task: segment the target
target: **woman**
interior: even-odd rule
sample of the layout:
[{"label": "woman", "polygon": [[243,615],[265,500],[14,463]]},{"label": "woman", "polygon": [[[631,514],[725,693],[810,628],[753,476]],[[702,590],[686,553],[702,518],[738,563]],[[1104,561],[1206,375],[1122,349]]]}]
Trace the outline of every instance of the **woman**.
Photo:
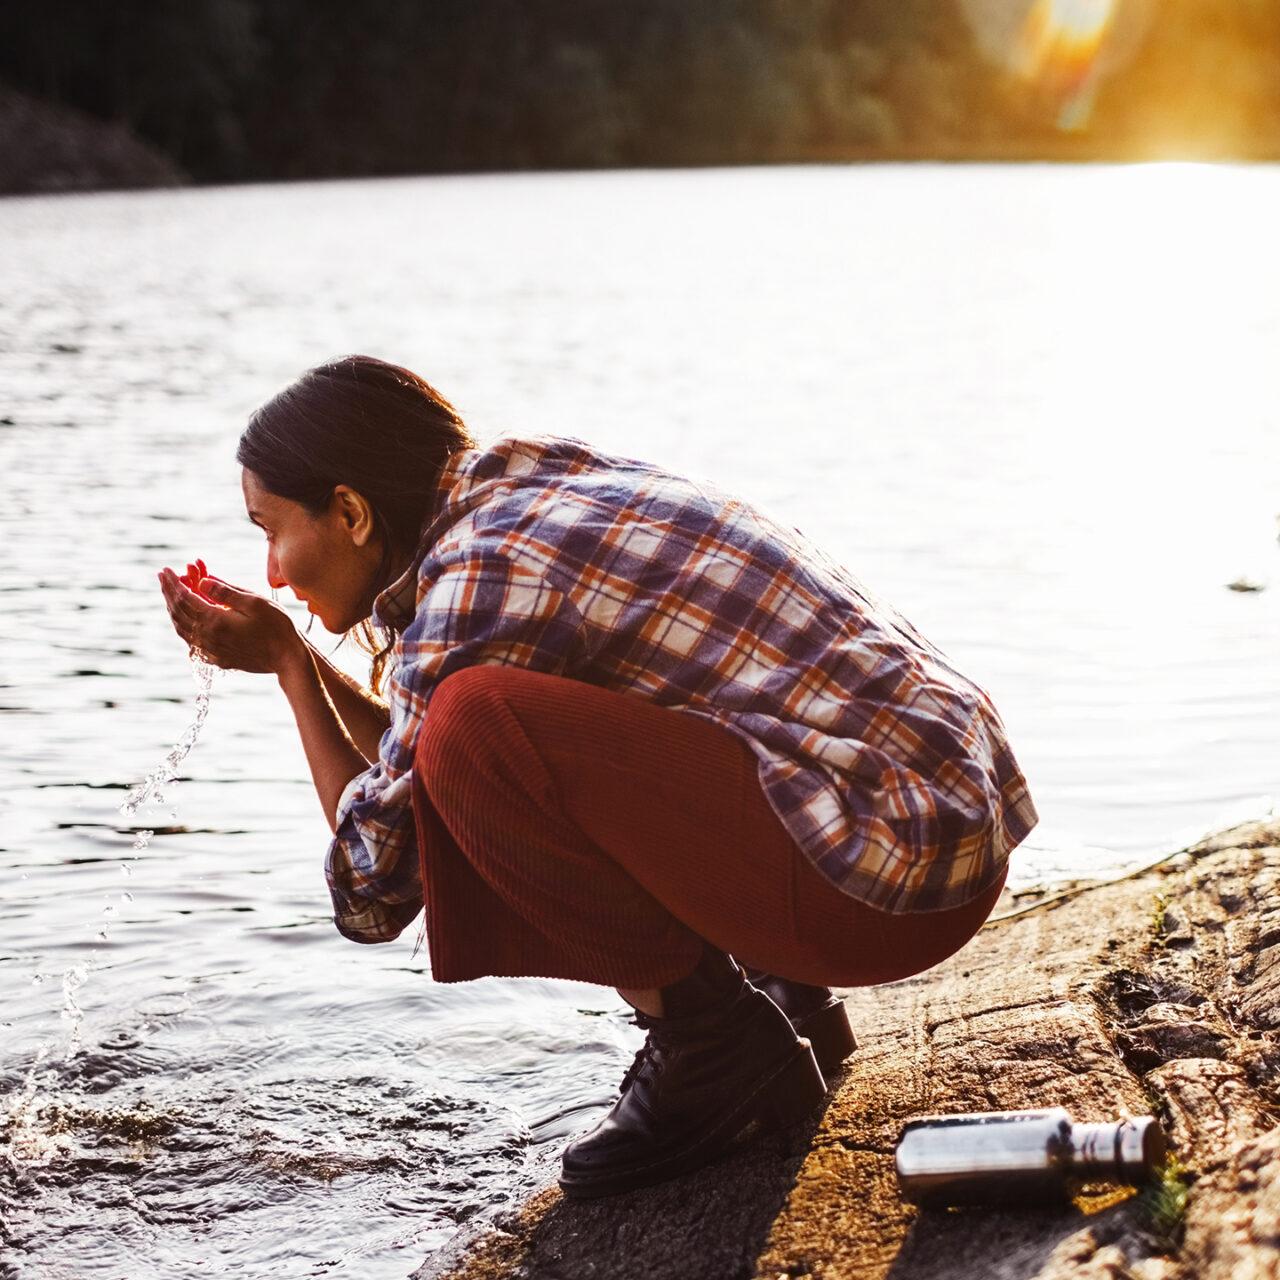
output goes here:
[{"label": "woman", "polygon": [[[339,931],[359,943],[392,940],[424,909],[434,979],[449,982],[494,975],[575,979],[617,987],[647,1035],[610,1114],[564,1152],[561,1185],[569,1196],[599,1196],[654,1183],[711,1161],[753,1124],[787,1124],[810,1111],[853,1044],[843,1006],[827,988],[888,982],[925,970],[959,949],[980,927],[1000,894],[1009,853],[1036,824],[1036,812],[991,701],[908,623],[795,531],[715,489],[568,439],[503,439],[480,450],[449,403],[413,372],[356,355],[312,369],[253,414],[237,448],[248,515],[266,534],[268,582],[292,589],[331,633],[358,632],[374,653],[371,691],[335,671],[271,602],[193,569],[159,575],[177,633],[220,666],[275,674],[292,707],[320,802],[335,834],[325,865]],[[377,696],[384,668],[391,673],[387,702]]]}]

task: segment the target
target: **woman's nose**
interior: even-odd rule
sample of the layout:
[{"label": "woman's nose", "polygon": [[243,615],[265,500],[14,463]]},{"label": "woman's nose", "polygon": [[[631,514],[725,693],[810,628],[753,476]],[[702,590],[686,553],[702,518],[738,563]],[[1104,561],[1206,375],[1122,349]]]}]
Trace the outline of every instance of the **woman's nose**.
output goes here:
[{"label": "woman's nose", "polygon": [[277,590],[282,589],[288,585],[281,575],[273,552],[269,552],[267,562],[267,578],[270,588]]}]

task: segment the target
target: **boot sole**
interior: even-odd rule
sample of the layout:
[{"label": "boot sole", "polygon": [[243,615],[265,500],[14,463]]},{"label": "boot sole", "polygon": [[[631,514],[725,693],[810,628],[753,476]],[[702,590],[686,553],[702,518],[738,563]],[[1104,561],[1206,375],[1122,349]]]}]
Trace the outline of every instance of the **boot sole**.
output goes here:
[{"label": "boot sole", "polygon": [[795,1020],[793,1024],[796,1033],[810,1041],[817,1064],[828,1084],[857,1046],[856,1038],[852,1030],[844,1004],[837,999],[822,1008]]},{"label": "boot sole", "polygon": [[604,1197],[660,1183],[709,1164],[725,1152],[743,1132],[755,1123],[763,1130],[785,1128],[807,1117],[826,1095],[826,1085],[808,1040],[802,1039],[774,1073],[764,1080],[719,1122],[699,1136],[692,1145],[652,1162],[597,1179],[580,1180],[562,1176],[558,1182],[566,1197],[577,1199]]}]

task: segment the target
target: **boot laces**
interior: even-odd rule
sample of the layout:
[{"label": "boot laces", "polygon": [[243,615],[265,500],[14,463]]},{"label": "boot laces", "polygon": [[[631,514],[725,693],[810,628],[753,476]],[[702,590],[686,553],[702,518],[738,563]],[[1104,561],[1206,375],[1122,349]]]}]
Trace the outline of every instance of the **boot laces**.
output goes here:
[{"label": "boot laces", "polygon": [[642,1073],[646,1066],[651,1065],[655,1073],[661,1068],[661,1060],[652,1053],[661,1040],[661,1021],[636,1010],[630,1020],[632,1024],[647,1032],[646,1039],[636,1052],[632,1062],[624,1074],[619,1089],[619,1093],[625,1093],[630,1086]]},{"label": "boot laces", "polygon": [[632,1024],[646,1031],[646,1040],[638,1050],[620,1085],[620,1092],[625,1092],[628,1087],[645,1073],[647,1065],[655,1075],[661,1071],[664,1063],[686,1042],[689,1032],[689,1024],[695,1020],[702,1029],[713,1029],[731,1017],[738,999],[735,995],[734,1000],[719,1008],[681,1018],[658,1017],[646,1014],[638,1009],[633,1011]]}]

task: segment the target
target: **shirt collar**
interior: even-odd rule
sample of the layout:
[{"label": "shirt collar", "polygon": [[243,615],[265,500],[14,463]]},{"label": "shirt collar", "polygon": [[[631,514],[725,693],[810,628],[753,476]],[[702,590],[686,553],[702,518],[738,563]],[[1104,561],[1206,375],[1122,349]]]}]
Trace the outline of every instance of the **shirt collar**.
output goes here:
[{"label": "shirt collar", "polygon": [[[423,559],[420,548],[409,568],[399,577],[389,584],[375,599],[372,611],[372,620],[376,627],[386,629],[391,626],[402,628],[412,619],[416,610],[418,573]],[[424,535],[447,507],[449,496],[470,459],[476,455],[477,450],[460,450],[449,455],[441,469],[429,516],[424,523]]]}]

